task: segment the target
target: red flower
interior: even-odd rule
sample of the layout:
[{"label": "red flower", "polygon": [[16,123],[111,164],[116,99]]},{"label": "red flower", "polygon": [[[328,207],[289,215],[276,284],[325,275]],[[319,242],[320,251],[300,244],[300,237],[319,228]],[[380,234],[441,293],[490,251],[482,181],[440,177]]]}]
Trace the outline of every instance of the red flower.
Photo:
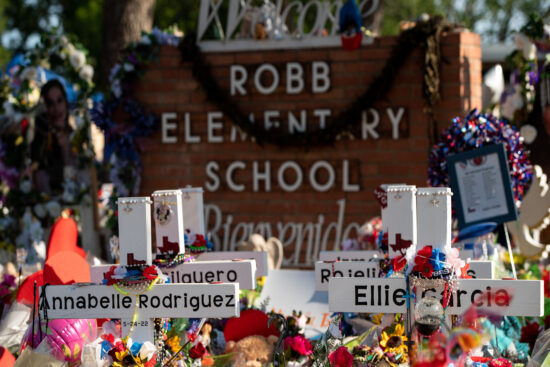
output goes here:
[{"label": "red flower", "polygon": [[512,363],[508,360],[504,358],[499,358],[489,362],[488,366],[491,367],[512,367]]},{"label": "red flower", "polygon": [[203,235],[201,234],[197,234],[194,241],[193,246],[198,247],[202,247],[206,246],[206,241]]},{"label": "red flower", "polygon": [[425,277],[430,278],[433,274],[433,267],[429,261],[432,254],[432,246],[426,246],[419,251],[418,251],[415,257],[415,266],[413,267],[413,271],[419,272]]},{"label": "red flower", "polygon": [[194,359],[200,359],[205,354],[206,350],[204,346],[203,346],[201,342],[198,343],[190,349],[189,354],[190,357]]},{"label": "red flower", "polygon": [[469,357],[471,358],[473,362],[486,363],[487,363],[492,359],[488,357],[474,356]]},{"label": "red flower", "polygon": [[541,330],[540,325],[536,322],[534,322],[522,327],[521,332],[520,342],[527,343],[530,345],[530,349],[532,349]]},{"label": "red flower", "polygon": [[301,355],[306,356],[312,354],[313,350],[311,343],[306,338],[301,335],[297,335],[293,337],[289,336],[284,339],[284,349],[286,350],[290,348],[295,351]]},{"label": "red flower", "polygon": [[329,358],[332,367],[351,367],[353,363],[353,356],[348,350],[346,346],[341,346],[334,351],[330,353]]},{"label": "red flower", "polygon": [[107,341],[112,345],[114,344],[115,339],[113,335],[111,334],[103,334],[102,333],[101,338]]},{"label": "red flower", "polygon": [[112,285],[116,283],[116,279],[113,279],[114,271],[116,268],[116,266],[111,266],[109,271],[106,273],[105,274],[105,280],[107,281],[106,285]]},{"label": "red flower", "polygon": [[118,341],[114,346],[114,347],[107,352],[109,356],[110,356],[114,359],[112,360],[117,360],[116,353],[124,352],[126,349],[126,347],[124,343],[120,341]]},{"label": "red flower", "polygon": [[550,273],[549,271],[545,269],[542,274],[542,279],[544,283],[544,293],[545,297],[550,297]]},{"label": "red flower", "polygon": [[466,264],[465,266],[461,268],[461,278],[464,279],[469,279],[473,278],[466,272],[469,270],[470,264]]},{"label": "red flower", "polygon": [[158,275],[157,271],[154,265],[150,265],[152,266],[147,266],[143,271],[143,276],[148,279],[150,280],[154,280]]},{"label": "red flower", "polygon": [[392,259],[392,263],[393,269],[395,272],[401,271],[405,266],[407,262],[405,257],[403,256],[399,256],[399,255]]}]

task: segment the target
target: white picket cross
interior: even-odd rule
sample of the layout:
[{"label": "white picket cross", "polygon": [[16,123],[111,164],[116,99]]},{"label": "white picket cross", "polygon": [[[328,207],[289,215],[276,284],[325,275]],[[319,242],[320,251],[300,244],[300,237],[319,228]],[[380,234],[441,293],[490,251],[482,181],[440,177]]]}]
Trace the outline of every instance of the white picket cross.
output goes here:
[{"label": "white picket cross", "polygon": [[[134,294],[130,291],[121,293],[115,287],[100,285],[85,285],[51,286],[46,289],[46,308],[39,311],[51,318],[121,318],[123,336],[131,333],[132,340],[140,342],[153,341],[153,324],[150,319],[164,317],[230,317],[239,315],[239,288],[238,283],[204,284],[168,284],[156,285],[150,290]],[[151,236],[151,201],[149,197],[118,198],[119,214],[119,241],[121,266],[144,265],[152,265]]]}]

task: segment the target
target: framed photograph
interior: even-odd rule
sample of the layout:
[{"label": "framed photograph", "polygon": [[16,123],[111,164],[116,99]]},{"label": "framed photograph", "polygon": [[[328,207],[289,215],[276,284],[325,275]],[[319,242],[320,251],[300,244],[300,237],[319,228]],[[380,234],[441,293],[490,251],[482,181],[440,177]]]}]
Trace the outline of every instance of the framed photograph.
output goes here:
[{"label": "framed photograph", "polygon": [[504,144],[495,144],[469,151],[448,156],[447,165],[453,194],[453,202],[460,229],[484,222],[502,223],[517,220],[517,215],[505,151]]}]

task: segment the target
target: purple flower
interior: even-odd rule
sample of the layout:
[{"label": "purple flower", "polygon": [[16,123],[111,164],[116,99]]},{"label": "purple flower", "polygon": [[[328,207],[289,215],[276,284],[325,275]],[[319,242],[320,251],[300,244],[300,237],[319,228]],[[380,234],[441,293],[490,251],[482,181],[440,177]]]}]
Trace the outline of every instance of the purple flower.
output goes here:
[{"label": "purple flower", "polygon": [[134,65],[138,63],[138,60],[135,54],[135,52],[130,53],[127,57],[127,61],[128,61],[134,64]]},{"label": "purple flower", "polygon": [[538,81],[539,77],[538,73],[534,71],[530,71],[526,74],[528,74],[528,80],[529,84],[534,86]]}]

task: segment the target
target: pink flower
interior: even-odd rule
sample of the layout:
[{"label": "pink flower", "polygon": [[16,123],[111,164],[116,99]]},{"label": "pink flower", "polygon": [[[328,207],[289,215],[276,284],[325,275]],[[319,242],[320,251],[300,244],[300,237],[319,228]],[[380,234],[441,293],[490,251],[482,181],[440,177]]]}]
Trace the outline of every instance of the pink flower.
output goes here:
[{"label": "pink flower", "polygon": [[297,335],[293,337],[289,336],[284,339],[284,350],[290,348],[301,355],[306,356],[310,355],[313,352],[311,343],[306,338],[301,335]]},{"label": "pink flower", "polygon": [[341,346],[329,355],[329,359],[332,367],[351,367],[353,363],[353,356],[348,350],[346,346]]}]

